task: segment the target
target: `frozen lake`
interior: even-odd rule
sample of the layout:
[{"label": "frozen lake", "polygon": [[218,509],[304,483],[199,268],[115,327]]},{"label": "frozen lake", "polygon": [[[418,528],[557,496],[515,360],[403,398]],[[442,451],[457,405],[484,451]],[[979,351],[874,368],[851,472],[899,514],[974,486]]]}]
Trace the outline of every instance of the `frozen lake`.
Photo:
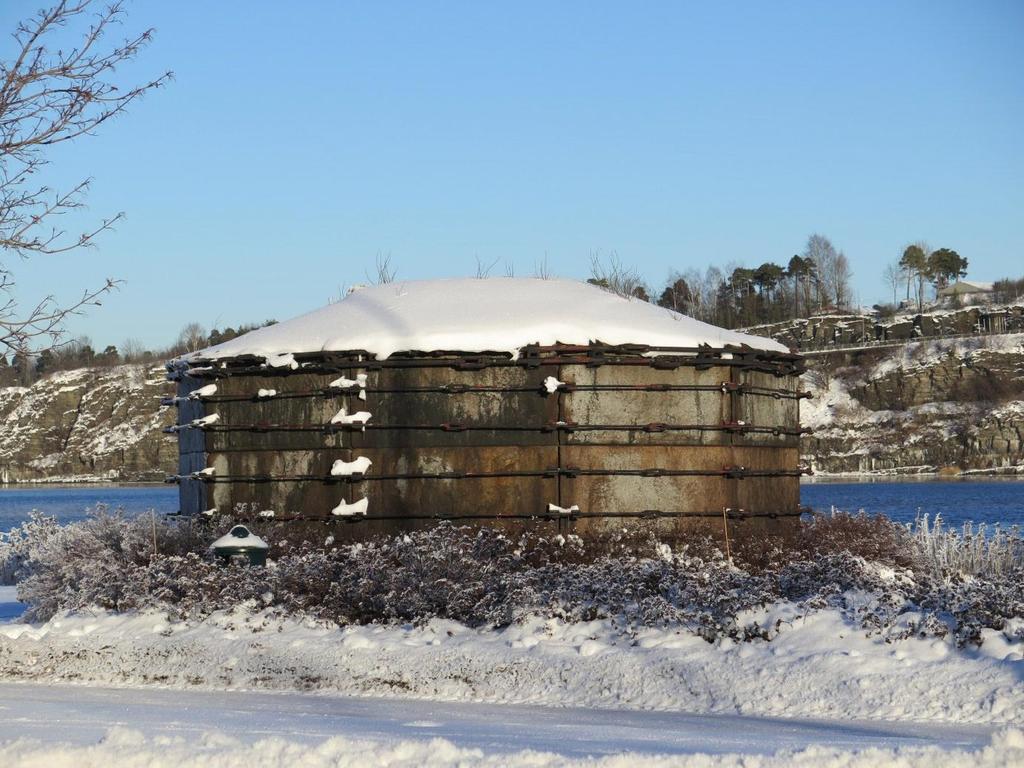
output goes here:
[{"label": "frozen lake", "polygon": [[[880,478],[836,481],[816,479],[801,486],[802,503],[815,509],[827,511],[832,507],[848,511],[864,510],[872,514],[880,513],[902,522],[911,522],[920,510],[931,515],[940,514],[949,526],[968,522],[1024,526],[1024,480],[991,478],[963,480],[955,479],[934,479]],[[0,531],[7,530],[25,520],[33,509],[54,515],[64,523],[82,519],[99,502],[135,514],[154,510],[158,513],[176,512],[178,508],[177,487],[168,485],[25,485],[0,487]]]}]

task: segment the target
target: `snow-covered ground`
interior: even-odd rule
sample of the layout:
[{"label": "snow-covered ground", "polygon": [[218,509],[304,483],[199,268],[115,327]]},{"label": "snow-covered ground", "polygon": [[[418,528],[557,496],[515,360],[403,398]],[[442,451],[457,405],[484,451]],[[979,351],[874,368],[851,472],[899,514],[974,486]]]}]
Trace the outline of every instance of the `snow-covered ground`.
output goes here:
[{"label": "snow-covered ground", "polygon": [[728,638],[712,644],[685,630],[642,628],[627,634],[605,621],[570,623],[536,617],[502,630],[468,628],[451,621],[433,620],[421,627],[372,625],[337,628],[238,610],[196,623],[176,622],[159,613],[60,615],[44,625],[0,624],[0,679],[91,681],[100,684],[147,684],[214,689],[319,690],[348,695],[371,695],[442,700],[814,718],[918,720],[953,723],[1013,724],[1024,710],[1024,643],[1008,634],[985,629],[981,650],[956,650],[948,639],[909,639],[890,642],[851,624],[836,610],[820,610],[805,616],[784,602],[748,619],[780,629],[773,640],[734,644]]},{"label": "snow-covered ground", "polygon": [[[804,618],[782,603],[759,618],[782,627],[772,642],[710,644],[688,633],[649,628],[626,634],[603,622],[569,624],[536,618],[504,630],[477,630],[438,620],[421,627],[326,627],[239,610],[197,623],[175,622],[158,613],[120,615],[82,612],[33,626],[10,619],[0,624],[0,763],[5,766],[290,766],[603,766],[868,766],[892,764],[926,767],[1024,764],[1024,660],[1021,642],[989,630],[980,651],[957,651],[946,641],[912,639],[889,643],[850,625],[835,611],[823,610]],[[0,591],[0,611],[17,612],[10,587]]]},{"label": "snow-covered ground", "polygon": [[342,697],[321,695],[182,691],[0,683],[0,764],[75,768],[118,765],[183,768],[189,766],[411,766],[524,766],[586,765],[607,768],[682,765],[707,766],[877,766],[895,763],[908,766],[1009,765],[1024,758],[1024,732],[981,726],[806,720],[777,720],[730,715],[706,715]]}]

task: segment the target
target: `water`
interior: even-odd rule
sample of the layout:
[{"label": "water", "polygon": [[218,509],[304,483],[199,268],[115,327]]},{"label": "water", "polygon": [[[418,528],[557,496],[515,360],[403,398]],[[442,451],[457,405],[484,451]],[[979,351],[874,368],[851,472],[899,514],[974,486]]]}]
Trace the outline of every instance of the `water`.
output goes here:
[{"label": "water", "polygon": [[852,481],[815,480],[801,485],[801,502],[815,510],[828,511],[831,507],[850,512],[865,511],[872,514],[880,513],[900,522],[912,522],[919,513],[927,513],[932,520],[939,513],[947,526],[959,526],[966,522],[1024,526],[1024,481],[1010,478],[963,479],[871,479]]},{"label": "water", "polygon": [[89,510],[99,503],[107,504],[111,509],[122,508],[128,514],[137,514],[154,510],[159,513],[177,512],[179,506],[177,486],[164,485],[96,485],[77,484],[73,485],[34,485],[0,486],[0,531],[6,531],[28,518],[31,511],[36,510],[55,517],[61,522],[72,522],[86,518]]},{"label": "water", "polygon": [[[913,521],[919,510],[933,516],[940,514],[948,525],[960,525],[964,522],[1014,524],[1024,526],[1024,481],[1011,479],[942,480],[940,479],[868,479],[854,482],[817,480],[801,485],[802,503],[815,509],[827,511],[832,507],[853,512],[881,513],[901,522]],[[25,520],[33,508],[55,516],[63,523],[86,518],[87,510],[103,502],[113,508],[121,507],[129,514],[139,514],[154,508],[159,514],[178,510],[177,487],[165,485],[70,485],[66,486],[0,486],[0,531],[5,531]]]}]

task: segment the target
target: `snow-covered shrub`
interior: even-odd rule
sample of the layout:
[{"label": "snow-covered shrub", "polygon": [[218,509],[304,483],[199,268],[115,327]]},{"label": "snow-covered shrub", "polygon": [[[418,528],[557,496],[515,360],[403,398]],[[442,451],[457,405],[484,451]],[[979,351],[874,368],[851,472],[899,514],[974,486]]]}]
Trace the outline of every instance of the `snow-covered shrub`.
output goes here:
[{"label": "snow-covered shrub", "polygon": [[14,549],[7,541],[6,534],[0,533],[0,586],[12,585],[16,583],[16,575],[21,565],[21,558],[15,553]]},{"label": "snow-covered shrub", "polygon": [[54,518],[34,512],[27,522],[9,532],[8,543],[18,564],[16,573],[19,599],[29,605],[25,616],[30,619],[44,619],[63,609],[74,609],[92,606],[117,610],[137,606],[123,603],[124,594],[137,587],[137,582],[145,579],[147,568],[156,560],[199,550],[202,541],[208,541],[204,521],[172,520],[154,515],[127,518],[120,510],[112,512],[99,504],[88,520],[65,526],[58,525]]},{"label": "snow-covered shrub", "polygon": [[[650,529],[630,529],[595,539],[529,534],[513,537],[499,531],[444,525],[356,544],[338,545],[280,538],[286,529],[270,523],[263,535],[273,543],[267,567],[221,566],[206,549],[217,533],[207,522],[171,521],[148,517],[130,519],[101,510],[88,521],[63,527],[38,515],[12,534],[10,545],[20,559],[19,597],[29,604],[29,618],[45,619],[58,612],[94,606],[117,611],[157,608],[189,620],[242,606],[337,624],[419,622],[441,617],[473,626],[504,626],[537,614],[570,622],[608,619],[626,632],[649,626],[677,627],[707,639],[772,639],[777,628],[767,623],[765,608],[784,600],[797,615],[824,608],[838,609],[852,624],[889,641],[911,636],[950,636],[960,645],[981,643],[984,631],[1024,626],[1024,574],[1019,537],[994,544],[993,554],[963,560],[976,566],[973,573],[953,571],[950,554],[937,569],[920,550],[919,534],[884,520],[848,515],[809,521],[788,536],[738,547],[731,562],[706,538],[675,549],[658,541]],[[976,541],[943,536],[944,547],[980,547]]]},{"label": "snow-covered shrub", "polygon": [[991,530],[983,523],[976,530],[969,521],[958,531],[945,529],[938,515],[930,525],[928,515],[920,515],[913,526],[913,543],[917,553],[932,572],[940,577],[971,576],[992,576],[999,577],[1021,567],[1024,562],[1024,538],[1016,527],[1006,531],[996,524]]}]

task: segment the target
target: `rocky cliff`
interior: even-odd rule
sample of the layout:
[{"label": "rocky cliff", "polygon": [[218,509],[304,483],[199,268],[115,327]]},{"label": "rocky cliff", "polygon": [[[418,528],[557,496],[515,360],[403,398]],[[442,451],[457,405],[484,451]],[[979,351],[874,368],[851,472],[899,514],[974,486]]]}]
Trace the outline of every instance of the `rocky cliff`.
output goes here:
[{"label": "rocky cliff", "polygon": [[114,480],[129,481],[162,479],[177,468],[177,450],[175,437],[163,434],[162,428],[173,423],[174,409],[160,406],[160,397],[171,393],[172,387],[166,380],[163,366],[122,365],[114,367],[61,372],[42,379],[29,388],[17,387],[0,388],[0,482]]},{"label": "rocky cliff", "polygon": [[1024,333],[975,339],[920,342],[868,358],[850,357],[837,366],[836,360],[813,359],[805,381],[815,397],[802,405],[802,422],[816,431],[803,441],[804,460],[820,473],[911,472],[991,472],[1024,473]]}]

